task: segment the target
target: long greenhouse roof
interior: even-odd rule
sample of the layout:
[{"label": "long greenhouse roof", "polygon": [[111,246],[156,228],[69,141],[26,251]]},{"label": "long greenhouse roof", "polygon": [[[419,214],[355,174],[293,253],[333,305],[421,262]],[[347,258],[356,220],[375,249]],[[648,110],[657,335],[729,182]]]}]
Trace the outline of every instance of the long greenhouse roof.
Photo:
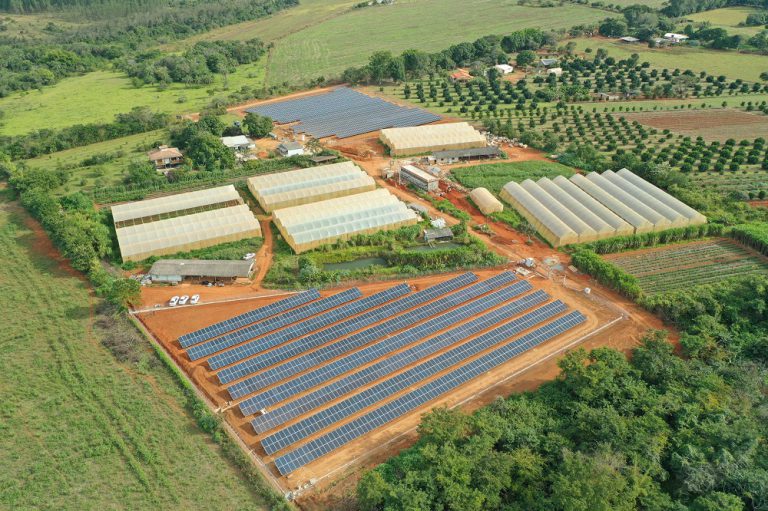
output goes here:
[{"label": "long greenhouse roof", "polygon": [[113,219],[115,223],[142,218],[217,204],[242,200],[233,185],[178,194],[112,206]]}]

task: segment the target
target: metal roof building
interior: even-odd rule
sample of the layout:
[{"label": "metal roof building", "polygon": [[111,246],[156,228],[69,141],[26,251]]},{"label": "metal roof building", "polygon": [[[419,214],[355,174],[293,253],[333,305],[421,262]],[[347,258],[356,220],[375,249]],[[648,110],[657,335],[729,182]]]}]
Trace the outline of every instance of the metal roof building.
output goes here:
[{"label": "metal roof building", "polygon": [[350,195],[375,189],[375,180],[353,163],[349,161],[333,164],[253,177],[248,180],[248,187],[263,209],[268,212],[283,208],[316,202],[333,198]]},{"label": "metal roof building", "polygon": [[380,140],[388,147],[393,156],[402,156],[457,149],[464,149],[486,147],[486,137],[466,122],[452,123],[413,127],[382,129]]},{"label": "metal roof building", "polygon": [[501,191],[501,198],[509,203],[536,229],[538,233],[554,247],[578,242],[579,235],[567,225],[519,184],[515,182],[508,182]]},{"label": "metal roof building", "polygon": [[411,225],[418,222],[417,214],[385,189],[378,189],[373,191],[275,210],[273,217],[275,224],[287,242],[296,253],[301,253],[335,241],[347,239],[356,234],[368,234],[383,230],[392,229],[405,225]]},{"label": "metal roof building", "polygon": [[194,260],[167,259],[155,261],[148,273],[154,282],[181,282],[186,278],[209,279],[213,280],[222,279],[250,278],[254,267],[254,260]]},{"label": "metal roof building", "polygon": [[123,261],[139,261],[152,256],[165,255],[202,248],[261,235],[261,230],[258,222],[248,207],[244,203],[232,185],[228,186],[113,206],[112,210],[116,233]]},{"label": "metal roof building", "polygon": [[486,215],[490,215],[490,214],[503,211],[503,205],[490,191],[483,187],[479,187],[470,192],[470,197],[481,212]]}]

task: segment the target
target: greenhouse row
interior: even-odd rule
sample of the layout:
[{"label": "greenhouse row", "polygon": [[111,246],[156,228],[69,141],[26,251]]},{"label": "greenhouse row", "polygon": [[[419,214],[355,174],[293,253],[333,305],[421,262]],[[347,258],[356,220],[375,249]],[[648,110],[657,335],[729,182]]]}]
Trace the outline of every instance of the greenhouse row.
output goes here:
[{"label": "greenhouse row", "polygon": [[273,216],[274,222],[286,241],[296,253],[301,253],[338,240],[345,240],[356,234],[369,234],[388,229],[393,229],[406,225],[416,224],[418,219],[417,215],[387,190],[378,189],[373,191],[307,204],[276,210]]},{"label": "greenhouse row", "polygon": [[706,223],[705,217],[677,199],[626,169],[614,173],[610,170],[600,174],[575,175],[569,180],[560,175],[552,180],[543,178],[536,182],[527,179],[521,183],[511,182],[502,187],[501,198],[508,202],[538,231],[540,235],[555,247],[573,243],[584,243],[619,235],[637,234]]},{"label": "greenhouse row", "polygon": [[404,156],[456,149],[466,149],[483,147],[487,145],[485,136],[466,122],[452,123],[400,128],[381,129],[381,141],[390,149],[390,153],[394,156]]},{"label": "greenhouse row", "polygon": [[268,213],[278,209],[294,206],[375,190],[375,181],[351,161],[279,173],[258,176],[248,179],[248,187],[262,208]]},{"label": "greenhouse row", "polygon": [[141,219],[151,219],[155,217],[187,210],[192,210],[219,204],[227,204],[233,202],[242,202],[241,198],[233,185],[184,193],[112,206],[111,210],[114,222],[118,223]]}]

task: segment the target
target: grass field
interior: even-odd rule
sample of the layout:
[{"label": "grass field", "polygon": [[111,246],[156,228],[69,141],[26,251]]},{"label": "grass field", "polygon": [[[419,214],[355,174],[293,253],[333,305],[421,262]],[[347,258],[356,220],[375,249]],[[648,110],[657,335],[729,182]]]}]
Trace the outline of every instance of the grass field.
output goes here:
[{"label": "grass field", "polygon": [[638,278],[640,285],[644,292],[654,294],[677,290],[683,286],[687,287],[719,282],[727,278],[761,274],[768,275],[768,259],[764,258],[729,239],[715,239],[633,252],[628,252],[605,257],[612,263]]},{"label": "grass field", "polygon": [[452,169],[451,174],[459,183],[468,188],[484,187],[493,193],[498,194],[506,183],[513,181],[520,182],[526,179],[536,180],[542,177],[554,177],[558,175],[570,176],[574,173],[571,168],[554,162],[538,161],[526,161],[517,163],[499,163]]},{"label": "grass field", "polygon": [[629,45],[604,38],[577,38],[572,40],[577,43],[577,51],[582,51],[586,48],[598,49],[602,48],[608,51],[609,55],[619,58],[626,58],[635,53],[640,54],[640,61],[647,61],[656,67],[690,69],[697,72],[706,71],[713,75],[724,75],[732,79],[740,78],[751,81],[759,81],[759,75],[768,68],[768,56],[763,55],[743,54],[732,51],[718,51],[692,47],[682,46],[652,49],[643,44],[633,44]]},{"label": "grass field", "polygon": [[[157,145],[156,142],[167,142],[167,130],[158,130],[75,148],[25,161],[29,167],[53,169],[58,168],[67,168],[70,175],[68,183],[64,185],[60,191],[65,193],[76,189],[82,191],[89,191],[97,187],[108,187],[122,184],[129,164],[135,159],[145,159],[147,147]],[[120,155],[106,163],[90,166],[81,165],[84,160],[95,155],[120,153]]]},{"label": "grass field", "polygon": [[[569,4],[554,9],[519,6],[516,0],[477,0],[469,10],[463,0],[400,0],[393,5],[356,9],[294,33],[277,42],[268,65],[267,81],[270,85],[284,82],[301,83],[320,76],[329,77],[337,76],[347,67],[365,64],[371,53],[380,50],[399,52],[409,48],[416,48],[426,51],[438,51],[456,43],[469,41],[484,35],[505,33],[528,27],[566,28],[576,24],[595,22],[605,17],[605,11]],[[439,20],[434,23],[426,23],[426,19]]]},{"label": "grass field", "polygon": [[47,244],[24,223],[24,218],[3,192],[0,198],[0,306],[4,312],[0,348],[1,392],[0,419],[0,509],[54,510],[264,509],[239,472],[222,458],[217,446],[197,426],[184,407],[185,397],[167,369],[158,362],[148,346],[139,364],[119,363],[101,343],[102,330],[93,326],[91,298],[84,282],[60,268],[49,256]]},{"label": "grass field", "polygon": [[[137,106],[147,106],[157,111],[172,113],[184,113],[197,112],[212,99],[209,90],[213,90],[215,95],[226,95],[221,75],[216,75],[216,83],[200,88],[187,88],[180,84],[176,84],[163,91],[158,91],[156,87],[146,86],[137,89],[133,87],[130,80],[122,73],[107,71],[97,71],[78,77],[66,78],[56,85],[42,90],[16,94],[0,99],[0,111],[4,112],[0,135],[16,135],[42,128],[60,128],[77,124],[112,121],[117,113],[127,112]],[[228,77],[228,89],[234,91],[245,85],[260,87],[264,84],[265,59],[259,62],[241,66]],[[180,102],[180,98],[185,98],[185,102]]]},{"label": "grass field", "polygon": [[750,27],[746,26],[739,26],[739,24],[745,22],[748,15],[752,13],[759,12],[759,9],[747,7],[728,7],[687,15],[686,19],[697,23],[706,22],[710,23],[713,28],[724,28],[731,34],[736,34],[749,37],[760,32],[765,27],[759,26]]}]

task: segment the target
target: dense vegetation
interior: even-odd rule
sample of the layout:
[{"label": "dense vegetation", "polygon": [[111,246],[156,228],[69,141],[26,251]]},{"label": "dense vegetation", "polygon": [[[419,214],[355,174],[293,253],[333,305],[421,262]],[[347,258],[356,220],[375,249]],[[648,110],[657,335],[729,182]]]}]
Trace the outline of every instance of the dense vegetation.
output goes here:
[{"label": "dense vegetation", "polygon": [[679,358],[662,332],[647,337],[631,358],[608,348],[572,352],[560,362],[561,374],[557,380],[543,385],[538,391],[503,398],[471,415],[443,409],[432,410],[421,422],[417,444],[365,475],[358,486],[358,500],[363,510],[448,509],[477,510],[605,510],[734,511],[765,508],[768,477],[768,454],[765,441],[768,423],[765,419],[768,340],[768,315],[764,306],[768,297],[768,279],[762,278],[685,291],[656,298],[654,309],[675,322],[684,333],[680,341],[686,358]]}]

